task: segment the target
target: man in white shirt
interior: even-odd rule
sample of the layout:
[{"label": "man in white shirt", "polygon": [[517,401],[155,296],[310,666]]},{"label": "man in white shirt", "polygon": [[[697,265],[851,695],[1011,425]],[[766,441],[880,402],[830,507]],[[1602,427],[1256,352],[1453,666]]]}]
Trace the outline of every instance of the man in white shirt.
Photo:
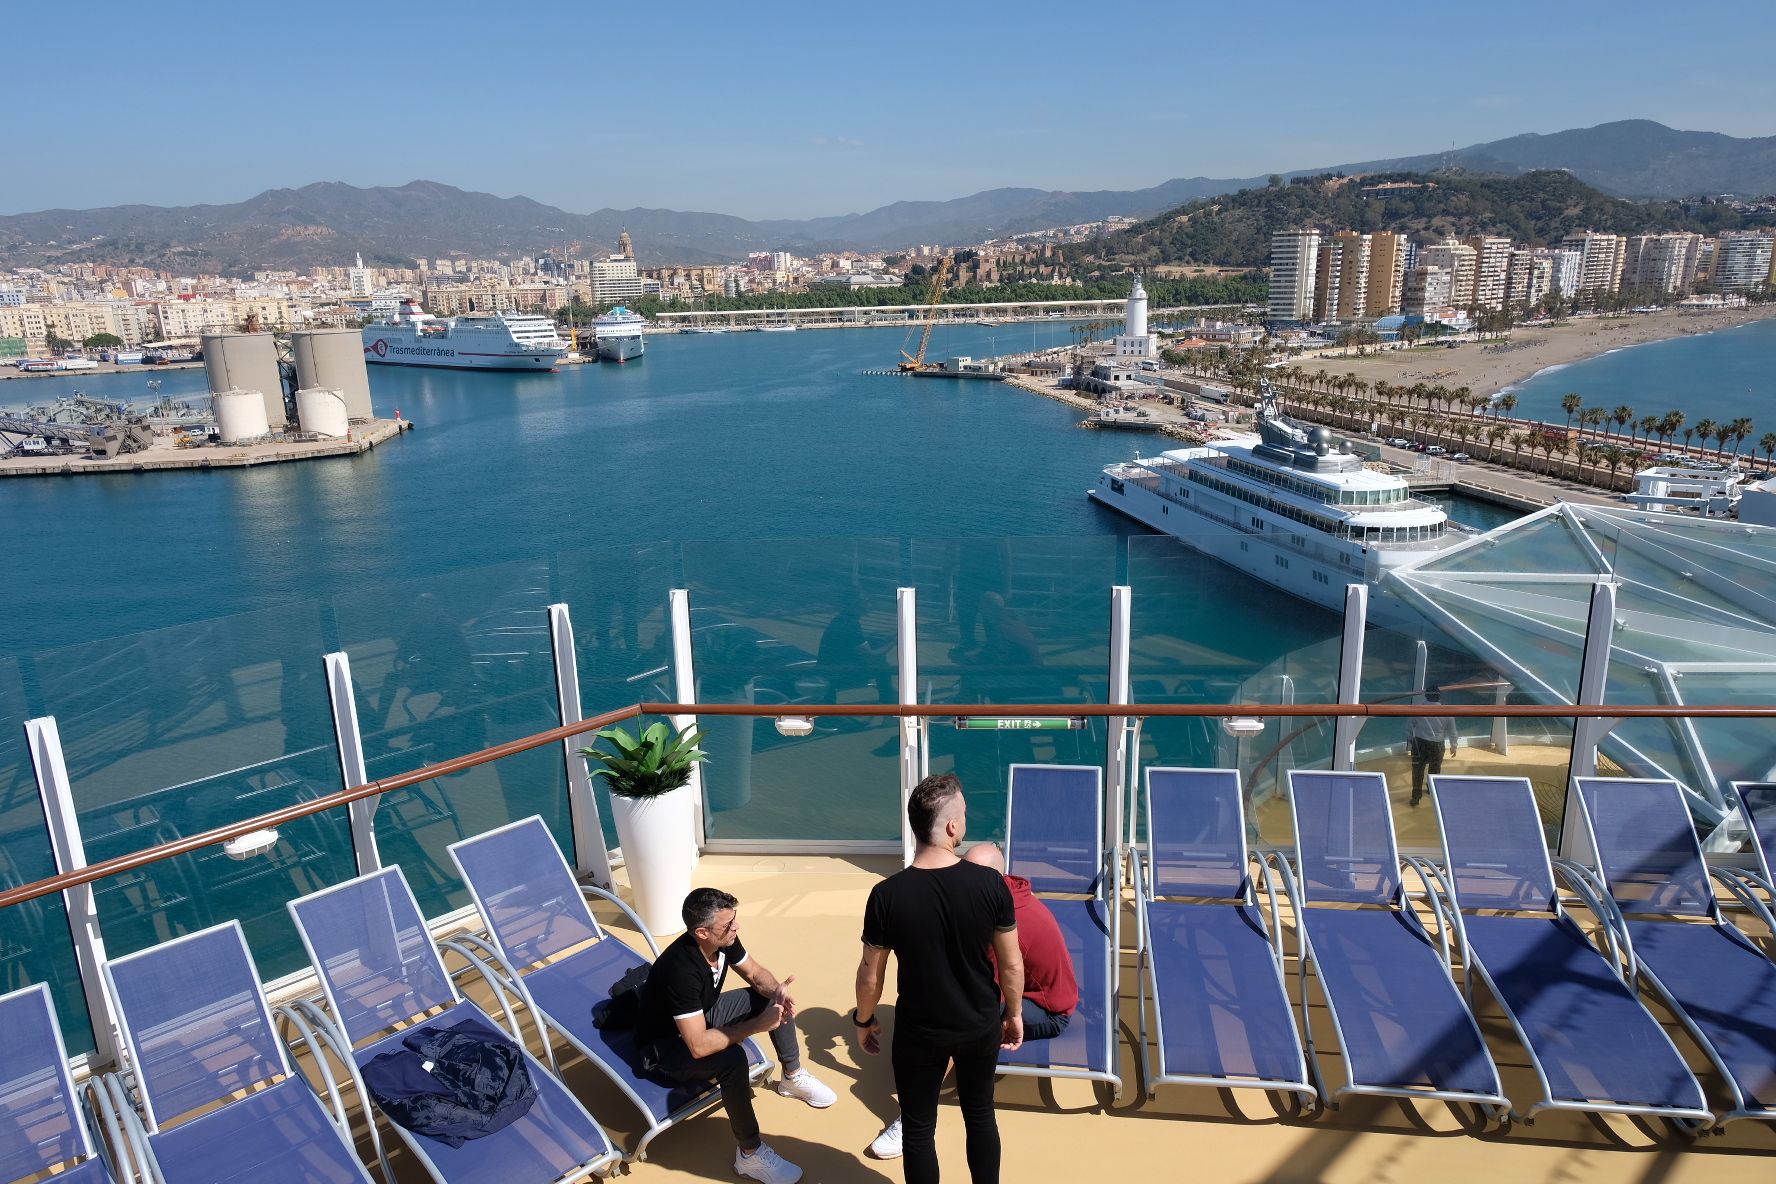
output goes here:
[{"label": "man in white shirt", "polygon": [[[1417,807],[1422,799],[1426,773],[1440,773],[1446,746],[1450,756],[1454,755],[1457,743],[1453,719],[1446,716],[1414,716],[1409,719],[1408,729],[1412,782],[1411,807]],[[1435,706],[1440,704],[1440,691],[1428,688],[1423,694],[1423,701],[1426,705]]]}]

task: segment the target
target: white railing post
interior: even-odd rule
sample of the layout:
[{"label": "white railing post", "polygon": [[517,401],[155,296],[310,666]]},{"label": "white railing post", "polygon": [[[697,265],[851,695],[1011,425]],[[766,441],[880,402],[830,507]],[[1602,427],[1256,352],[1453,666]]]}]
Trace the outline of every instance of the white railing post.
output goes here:
[{"label": "white railing post", "polygon": [[[915,845],[907,814],[907,806],[913,789],[923,777],[928,759],[925,752],[928,721],[912,717],[900,719],[899,794],[899,825],[903,855],[903,866],[911,863]],[[899,587],[896,593],[897,627],[897,672],[898,700],[902,706],[916,706],[918,701],[917,625],[916,590],[912,587]]]},{"label": "white railing post", "polygon": [[[369,783],[348,655],[343,651],[324,655],[323,659],[344,788],[353,788]],[[375,831],[374,819],[380,798],[376,796],[357,800],[349,804],[348,809],[357,870],[359,875],[375,872],[382,867]]]},{"label": "white railing post", "polygon": [[[1339,705],[1354,705],[1360,702],[1367,612],[1368,587],[1364,583],[1347,584],[1337,695]],[[1339,716],[1335,724],[1333,756],[1333,770],[1350,771],[1354,769],[1357,738],[1365,721],[1361,717]]]},{"label": "white railing post", "polygon": [[[1119,899],[1122,885],[1122,864],[1119,850],[1125,826],[1125,809],[1136,791],[1130,780],[1138,763],[1138,753],[1130,752],[1131,726],[1127,716],[1107,716],[1106,784],[1107,788],[1105,849],[1115,854],[1114,899]],[[1131,702],[1130,676],[1132,587],[1117,584],[1112,589],[1109,636],[1109,671],[1108,702],[1113,705],[1125,705]]]},{"label": "white railing post", "polygon": [[[62,896],[98,1061],[114,1063],[122,1045],[117,1015],[105,988],[101,969],[106,957],[93,883],[63,889]],[[87,863],[56,721],[52,716],[26,721],[25,731],[57,872],[61,874],[85,868]]]},{"label": "white railing post", "polygon": [[[687,589],[672,589],[669,594],[669,614],[673,659],[674,693],[678,703],[691,704],[696,702],[696,679],[693,662],[689,594]],[[707,825],[705,811],[705,793],[701,763],[693,766],[689,783],[693,798],[695,850],[692,854],[694,864],[699,859],[707,837]],[[698,725],[695,714],[675,715],[671,721],[676,729],[681,732]]]},{"label": "white railing post", "polygon": [[[608,890],[613,887],[611,868],[592,779],[579,749],[591,743],[589,736],[581,735],[562,739],[562,753],[566,776],[571,832],[575,850],[576,873],[591,876],[597,885]],[[549,604],[548,611],[559,718],[563,726],[580,722],[583,717],[578,677],[576,650],[568,604]]]},{"label": "white railing post", "polygon": [[[1574,717],[1568,786],[1561,833],[1560,850],[1562,855],[1587,864],[1595,860],[1593,845],[1584,823],[1582,811],[1576,808],[1571,790],[1572,778],[1596,776],[1598,743],[1615,727],[1614,719]],[[1616,589],[1613,583],[1600,579],[1593,587],[1575,705],[1584,706],[1602,705],[1605,698],[1616,611]]]}]

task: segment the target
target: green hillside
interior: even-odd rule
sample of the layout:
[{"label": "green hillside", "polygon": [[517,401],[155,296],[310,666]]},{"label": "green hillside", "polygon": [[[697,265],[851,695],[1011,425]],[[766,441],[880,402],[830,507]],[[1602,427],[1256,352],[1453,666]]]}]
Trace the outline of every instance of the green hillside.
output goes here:
[{"label": "green hillside", "polygon": [[[1426,236],[1498,234],[1529,245],[1550,246],[1572,231],[1588,229],[1628,235],[1685,229],[1711,234],[1748,225],[1746,218],[1726,205],[1628,201],[1608,196],[1565,172],[1549,170],[1510,176],[1393,173],[1351,177],[1332,175],[1305,177],[1191,203],[1086,245],[1097,260],[1130,265],[1169,263],[1254,267],[1266,265],[1274,231],[1317,227],[1324,230],[1394,231]],[[1390,182],[1408,182],[1418,187],[1391,189],[1384,195],[1364,195],[1364,189]]]}]

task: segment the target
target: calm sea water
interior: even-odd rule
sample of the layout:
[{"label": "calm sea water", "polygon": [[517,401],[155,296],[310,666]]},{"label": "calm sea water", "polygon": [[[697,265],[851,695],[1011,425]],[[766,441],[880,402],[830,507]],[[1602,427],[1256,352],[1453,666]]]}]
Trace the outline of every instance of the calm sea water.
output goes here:
[{"label": "calm sea water", "polygon": [[[6,647],[18,652],[345,593],[419,576],[546,555],[553,550],[655,540],[1036,535],[1096,536],[1143,531],[1083,497],[1103,465],[1154,447],[1148,437],[1072,430],[1079,414],[1062,405],[998,384],[866,376],[859,371],[897,361],[903,334],[889,328],[654,337],[639,363],[572,366],[555,375],[513,375],[371,367],[373,403],[382,417],[398,411],[418,428],[358,458],[203,472],[0,481],[0,509],[14,554],[44,557],[27,579],[9,580],[2,599],[15,628]],[[981,356],[1069,343],[1068,325],[1044,322],[940,329],[933,352]],[[9,382],[0,388],[0,405],[47,400],[77,389],[98,397],[146,401],[148,373]],[[203,394],[202,370],[157,372],[165,396]],[[1457,506],[1457,515],[1487,527],[1507,517],[1487,507]]]},{"label": "calm sea water", "polygon": [[1753,438],[1776,428],[1776,319],[1766,319],[1732,329],[1625,348],[1589,360],[1545,371],[1513,388],[1519,400],[1517,414],[1561,422],[1566,418],[1559,401],[1569,391],[1582,395],[1585,405],[1611,409],[1623,404],[1634,408],[1637,418],[1682,410],[1691,424],[1704,417],[1725,420],[1750,415],[1758,429]]}]

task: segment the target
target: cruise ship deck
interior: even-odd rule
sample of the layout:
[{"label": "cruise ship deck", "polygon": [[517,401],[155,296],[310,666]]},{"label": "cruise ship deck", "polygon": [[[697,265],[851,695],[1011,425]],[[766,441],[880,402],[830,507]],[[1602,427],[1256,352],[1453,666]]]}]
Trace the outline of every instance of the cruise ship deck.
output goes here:
[{"label": "cruise ship deck", "polygon": [[[1770,780],[1776,761],[1776,532],[1570,508],[1532,517],[1412,573],[1400,594],[1424,618],[1417,628],[1371,624],[1368,588],[1352,585],[1341,617],[1258,587],[1236,612],[1201,615],[1204,588],[1235,578],[1174,538],[877,539],[669,545],[577,552],[0,661],[0,991],[47,983],[78,1078],[129,1066],[100,970],[105,961],[238,920],[273,1004],[318,997],[317,980],[286,902],[398,864],[438,939],[481,924],[446,845],[539,815],[578,877],[633,898],[609,799],[576,753],[602,726],[669,718],[700,727],[709,761],[692,785],[699,882],[736,894],[747,948],[779,974],[795,974],[807,1065],[840,1094],[825,1112],[760,1090],[764,1137],[813,1181],[896,1180],[901,1168],[863,1154],[893,1110],[889,1063],[858,1052],[848,1022],[864,898],[906,851],[903,797],[926,772],[956,772],[969,792],[970,838],[1005,841],[1011,767],[1073,765],[1102,777],[1103,840],[1120,883],[1114,1066],[1122,1096],[1101,1081],[1005,1076],[998,1089],[1007,1181],[1099,1170],[1246,1181],[1509,1180],[1657,1182],[1767,1180],[1776,1169],[1776,1124],[1749,1118],[1697,1136],[1659,1119],[1552,1111],[1500,1126],[1464,1103],[1354,1095],[1312,1113],[1272,1091],[1178,1085],[1142,1090],[1137,908],[1127,857],[1144,851],[1143,773],[1158,767],[1238,770],[1253,847],[1296,859],[1291,777],[1320,769],[1383,773],[1401,855],[1443,859],[1436,812],[1409,803],[1408,719],[1449,718],[1460,742],[1442,772],[1525,777],[1549,849],[1582,865],[1592,857],[1573,815],[1575,777],[1671,781],[1712,867],[1755,867],[1736,784]],[[719,1107],[662,1133],[627,1170],[639,1180],[729,1179],[733,1145]],[[1510,1102],[1521,1112],[1538,1099],[1536,1073],[1507,1015],[1477,986],[1474,1011]],[[633,1148],[645,1125],[601,1072],[558,1042],[565,1082],[620,1148]],[[1730,1107],[1721,1076],[1681,1022],[1641,992],[1720,1114]],[[1318,974],[1308,977],[1307,1023],[1329,1091],[1346,1079]],[[1299,964],[1295,898],[1287,892],[1260,907],[1279,929],[1291,994]],[[1768,959],[1776,939],[1756,904],[1722,895],[1726,915]],[[962,1178],[961,1121],[948,1100],[938,1130],[945,1171]],[[362,1100],[345,1091],[359,1160],[377,1174]],[[646,949],[630,917],[603,903],[594,910],[618,941]],[[1441,917],[1415,871],[1404,882],[1423,925],[1441,934]],[[385,1136],[397,1181],[425,1180],[422,1165]],[[298,1068],[319,1087],[313,1048],[297,1047]],[[1570,912],[1592,934],[1601,920],[1574,898]],[[462,989],[491,1005],[486,984],[465,972]],[[521,1030],[540,1055],[535,1018],[520,1011]]]}]

